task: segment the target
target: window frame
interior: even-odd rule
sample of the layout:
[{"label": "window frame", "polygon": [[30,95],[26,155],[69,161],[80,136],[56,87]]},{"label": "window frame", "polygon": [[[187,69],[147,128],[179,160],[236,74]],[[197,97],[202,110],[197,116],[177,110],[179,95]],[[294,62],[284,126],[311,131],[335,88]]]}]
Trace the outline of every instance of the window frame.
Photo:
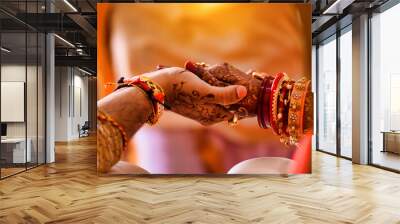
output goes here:
[{"label": "window frame", "polygon": [[350,23],[345,26],[326,38],[319,41],[316,45],[315,57],[316,65],[315,71],[316,73],[315,82],[316,80],[316,109],[316,121],[320,120],[319,119],[319,102],[320,104],[319,93],[320,78],[319,69],[319,55],[318,50],[322,42],[323,43],[327,43],[331,41],[336,41],[336,92],[337,93],[336,100],[336,149],[335,153],[330,152],[321,148],[319,142],[319,122],[315,122],[316,128],[316,151],[322,152],[327,154],[346,159],[347,160],[352,160],[352,158],[342,155],[341,150],[341,132],[340,105],[341,101],[340,86],[341,77],[340,58],[340,37],[348,32],[352,32],[352,23]]}]

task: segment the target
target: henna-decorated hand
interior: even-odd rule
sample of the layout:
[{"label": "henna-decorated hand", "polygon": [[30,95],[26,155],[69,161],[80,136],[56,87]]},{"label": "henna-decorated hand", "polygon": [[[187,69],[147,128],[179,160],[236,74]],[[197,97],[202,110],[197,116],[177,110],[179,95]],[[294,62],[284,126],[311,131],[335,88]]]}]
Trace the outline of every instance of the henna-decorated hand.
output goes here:
[{"label": "henna-decorated hand", "polygon": [[[257,99],[261,88],[262,78],[258,78],[252,75],[252,72],[246,73],[242,71],[227,63],[220,64],[209,66],[203,63],[199,63],[187,62],[185,66],[188,70],[194,73],[202,79],[211,85],[216,86],[228,86],[233,84],[236,85],[242,85],[246,87],[248,92],[246,97],[237,103],[229,106],[229,110],[238,110],[240,117],[251,116],[256,116],[257,112]],[[244,107],[246,111],[242,111]],[[243,114],[243,112],[247,112],[247,114]]]},{"label": "henna-decorated hand", "polygon": [[164,90],[166,97],[166,103],[171,106],[171,110],[186,117],[193,119],[204,125],[209,125],[223,121],[227,121],[233,118],[233,113],[224,107],[238,102],[246,96],[247,92],[245,87],[238,85],[224,85],[224,87],[219,87],[210,85],[191,72],[183,68],[172,67],[158,70],[144,75],[150,78],[161,86]]}]

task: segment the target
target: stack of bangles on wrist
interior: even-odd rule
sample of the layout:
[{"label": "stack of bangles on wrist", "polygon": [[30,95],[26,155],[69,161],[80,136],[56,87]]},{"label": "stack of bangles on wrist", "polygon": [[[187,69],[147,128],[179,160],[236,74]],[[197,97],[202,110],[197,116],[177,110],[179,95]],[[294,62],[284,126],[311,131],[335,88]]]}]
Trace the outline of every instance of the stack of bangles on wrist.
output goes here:
[{"label": "stack of bangles on wrist", "polygon": [[262,128],[271,128],[275,134],[279,135],[281,142],[290,145],[295,145],[302,136],[307,133],[312,133],[313,121],[313,96],[311,90],[311,82],[304,78],[302,78],[296,81],[292,80],[284,73],[278,73],[275,77],[265,76],[262,81],[261,88],[258,98],[257,105],[257,115],[259,126]]}]

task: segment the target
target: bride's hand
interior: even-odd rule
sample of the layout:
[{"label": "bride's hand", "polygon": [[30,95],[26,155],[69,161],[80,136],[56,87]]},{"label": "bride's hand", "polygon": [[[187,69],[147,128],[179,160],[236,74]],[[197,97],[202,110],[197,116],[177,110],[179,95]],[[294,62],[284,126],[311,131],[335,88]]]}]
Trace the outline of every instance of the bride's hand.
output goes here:
[{"label": "bride's hand", "polygon": [[[258,74],[262,76],[257,79],[257,77],[252,75],[252,72],[244,72],[227,63],[220,64],[209,66],[205,64],[199,63],[187,62],[185,66],[188,70],[194,73],[202,79],[211,85],[216,86],[241,85],[245,86],[248,92],[246,97],[237,103],[230,106],[229,109],[234,110],[239,110],[240,113],[242,113],[243,107],[246,111],[245,112],[248,116],[256,116],[257,112],[257,101],[260,90],[261,89],[262,77],[267,74]],[[243,118],[246,114],[240,114]]]},{"label": "bride's hand", "polygon": [[228,105],[235,104],[241,100],[247,95],[247,89],[239,84],[226,85],[222,87],[213,86],[204,81],[191,72],[183,68],[174,67],[170,67],[151,72],[143,75],[148,77],[162,87],[166,96],[166,103],[170,106],[172,111],[184,116],[195,120],[204,125],[209,125],[223,121],[231,120],[234,114],[224,107]]}]

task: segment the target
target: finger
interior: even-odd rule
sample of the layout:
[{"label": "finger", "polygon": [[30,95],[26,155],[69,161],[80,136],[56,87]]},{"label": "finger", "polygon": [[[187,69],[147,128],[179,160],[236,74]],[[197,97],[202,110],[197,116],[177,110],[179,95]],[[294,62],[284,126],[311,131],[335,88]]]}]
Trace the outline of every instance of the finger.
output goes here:
[{"label": "finger", "polygon": [[186,69],[184,68],[177,67],[173,67],[163,66],[165,67],[161,67],[157,68],[157,70],[147,73],[145,73],[142,75],[149,76],[150,73],[159,74],[168,74],[170,75],[182,73],[186,71]]},{"label": "finger", "polygon": [[204,110],[202,111],[206,114],[202,114],[201,118],[197,120],[201,123],[201,124],[206,126],[215,124],[220,122],[227,121],[231,120],[233,118],[234,114],[227,109],[220,105],[212,104],[203,104]]},{"label": "finger", "polygon": [[191,72],[195,74],[201,78],[204,74],[206,70],[206,65],[200,65],[199,63],[195,63],[191,61],[187,61],[186,63],[185,61],[185,65],[184,67]]},{"label": "finger", "polygon": [[220,65],[215,65],[208,68],[207,71],[214,77],[221,81],[232,84],[238,84],[245,83],[249,78],[250,80],[251,76],[233,66],[228,63],[224,63]]},{"label": "finger", "polygon": [[201,79],[209,84],[213,86],[223,87],[231,85],[228,83],[226,83],[217,79],[208,72],[206,72]]},{"label": "finger", "polygon": [[185,68],[196,75],[201,79],[209,84],[213,86],[218,86],[222,87],[224,86],[228,86],[229,84],[219,80],[212,75],[207,71],[207,66],[205,65],[201,65],[197,63],[194,63],[190,61],[187,61],[185,64]]},{"label": "finger", "polygon": [[254,72],[251,74],[252,76],[253,77],[261,80],[268,76],[271,76],[266,73],[262,72]]},{"label": "finger", "polygon": [[206,95],[202,97],[202,100],[209,103],[214,103],[222,105],[228,105],[233,104],[238,102],[242,99],[247,95],[247,91],[246,87],[239,85],[230,85],[232,86],[220,87],[210,86],[209,89],[209,94]]}]

